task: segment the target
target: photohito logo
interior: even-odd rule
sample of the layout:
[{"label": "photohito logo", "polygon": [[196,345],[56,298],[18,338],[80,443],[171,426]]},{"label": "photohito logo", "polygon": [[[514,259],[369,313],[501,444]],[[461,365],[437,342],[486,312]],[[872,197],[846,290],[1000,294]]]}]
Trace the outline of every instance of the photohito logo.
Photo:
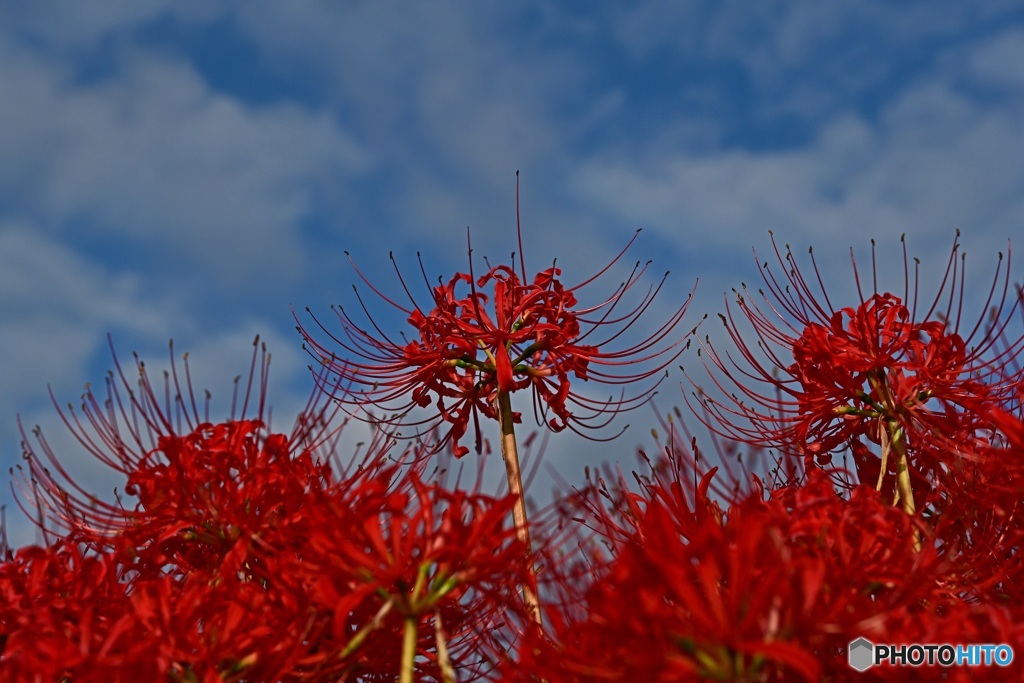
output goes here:
[{"label": "photohito logo", "polygon": [[850,667],[861,673],[873,666],[886,663],[895,666],[932,666],[937,665],[945,667],[958,666],[1007,666],[1013,661],[1014,653],[1012,646],[1004,644],[909,644],[901,645],[875,644],[862,637],[848,644],[848,660]]}]

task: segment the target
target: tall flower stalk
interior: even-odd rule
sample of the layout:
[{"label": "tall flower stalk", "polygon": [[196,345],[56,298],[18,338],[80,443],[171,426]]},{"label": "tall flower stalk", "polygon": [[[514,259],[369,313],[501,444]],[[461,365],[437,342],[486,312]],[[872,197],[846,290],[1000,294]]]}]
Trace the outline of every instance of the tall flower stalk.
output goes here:
[{"label": "tall flower stalk", "polygon": [[[336,335],[314,316],[315,329],[298,325],[307,349],[327,371],[329,394],[356,413],[375,405],[383,414],[374,418],[390,424],[415,427],[418,433],[443,425],[448,426],[441,445],[449,441],[457,458],[470,451],[460,443],[473,423],[476,451],[482,452],[481,416],[498,421],[510,493],[515,496],[514,520],[520,540],[530,549],[529,529],[514,427],[522,417],[511,409],[511,393],[530,391],[537,423],[557,432],[567,429],[580,433],[606,426],[614,416],[645,404],[653,396],[662,374],[687,346],[688,335],[675,333],[687,309],[692,292],[652,334],[628,344],[628,330],[649,310],[666,279],[633,297],[649,264],[636,263],[626,280],[595,305],[579,306],[578,294],[613,269],[636,237],[606,266],[582,283],[568,287],[560,281],[561,269],[554,265],[528,279],[523,251],[517,174],[516,207],[519,262],[493,266],[477,277],[469,245],[469,269],[431,287],[421,260],[420,269],[431,296],[431,306],[420,306],[395,266],[404,296],[402,303],[384,294],[353,265],[360,278],[376,296],[405,315],[413,333],[408,341],[395,342],[368,313],[370,308],[359,298],[369,325],[359,323],[342,307],[333,307],[342,331]],[[576,380],[617,387],[619,395],[596,401],[574,387]],[[540,619],[535,587],[524,586],[524,595],[535,621]]]}]

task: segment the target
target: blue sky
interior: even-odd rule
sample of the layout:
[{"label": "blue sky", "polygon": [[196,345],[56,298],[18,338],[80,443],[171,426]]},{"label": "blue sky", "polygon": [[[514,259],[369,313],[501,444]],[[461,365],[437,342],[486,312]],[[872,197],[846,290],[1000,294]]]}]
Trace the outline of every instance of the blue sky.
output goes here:
[{"label": "blue sky", "polygon": [[[155,363],[167,357],[167,340],[190,352],[195,374],[223,400],[230,396],[230,379],[247,368],[251,339],[261,333],[273,353],[272,399],[279,415],[294,415],[311,387],[290,309],[349,302],[355,277],[342,252],[348,249],[373,281],[393,286],[388,250],[411,270],[419,250],[433,275],[449,274],[466,263],[465,229],[471,227],[476,253],[505,257],[515,246],[515,170],[521,170],[525,253],[539,269],[557,256],[571,281],[611,258],[639,226],[644,230],[629,259],[655,259],[654,273],[671,270],[669,295],[652,319],[701,280],[688,322],[719,310],[728,288],[756,280],[750,248],[767,251],[769,229],[800,253],[813,244],[838,292],[849,291],[849,246],[864,255],[873,236],[887,256],[903,233],[926,267],[943,265],[957,227],[980,287],[1006,240],[1024,234],[1024,16],[1018,2],[797,3],[693,2],[582,3],[208,2],[125,0],[105,3],[35,2],[0,6],[0,375],[0,457],[6,469],[21,456],[15,414],[28,425],[42,424],[53,444],[75,457],[49,406],[48,384],[62,403],[77,400],[86,381],[99,382],[110,363],[105,334],[112,333],[121,357],[136,351]],[[609,452],[566,439],[554,439],[547,460],[569,478]],[[616,447],[627,462],[647,431],[633,429]],[[32,537],[9,510],[14,542]],[[678,403],[675,376],[658,403]]]}]

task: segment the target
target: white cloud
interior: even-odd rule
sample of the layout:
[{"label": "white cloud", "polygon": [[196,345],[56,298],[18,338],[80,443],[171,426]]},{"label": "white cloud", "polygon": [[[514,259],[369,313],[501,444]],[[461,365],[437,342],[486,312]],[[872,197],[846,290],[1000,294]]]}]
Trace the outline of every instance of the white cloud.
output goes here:
[{"label": "white cloud", "polygon": [[[6,324],[0,329],[0,355],[4,368],[5,397],[17,392],[40,393],[48,382],[62,382],[77,375],[83,363],[100,345],[107,330],[119,327],[143,335],[166,334],[166,320],[178,306],[173,299],[163,296],[154,297],[143,290],[140,276],[136,273],[110,273],[96,266],[69,248],[24,225],[0,226],[0,311]],[[0,399],[0,415],[13,415],[12,405]]]},{"label": "white cloud", "polygon": [[[271,3],[252,3],[234,16],[244,32],[258,42],[274,62],[313,73],[337,107],[345,113],[396,175],[393,187],[410,195],[394,198],[403,204],[404,214],[395,216],[396,229],[422,234],[426,232],[413,217],[438,215],[422,211],[432,207],[429,198],[449,193],[469,209],[450,213],[454,224],[476,223],[473,208],[488,205],[511,185],[512,172],[535,165],[551,167],[565,159],[568,146],[585,130],[600,123],[599,110],[609,107],[605,99],[579,107],[591,69],[580,56],[560,47],[553,33],[550,44],[529,47],[517,42],[524,32],[510,29],[505,23],[523,19],[518,11],[499,8],[467,13],[455,2],[403,8],[401,12],[383,3],[302,5],[302,9]],[[571,105],[574,115],[567,122],[554,113],[562,104]],[[537,29],[538,33],[558,31],[562,20],[546,18],[555,25]],[[587,118],[587,110],[598,110],[598,118]]]},{"label": "white cloud", "polygon": [[213,4],[194,0],[110,0],[94,6],[78,3],[65,3],[58,0],[40,0],[22,5],[6,5],[0,8],[0,20],[5,28],[49,49],[61,52],[92,48],[100,41],[138,28],[161,18],[173,17],[193,20],[212,19],[223,11]]},{"label": "white cloud", "polygon": [[[713,80],[717,93],[741,97],[727,104],[740,106],[748,120],[770,123],[792,119],[813,124],[869,102],[897,88],[910,87],[936,69],[947,67],[934,59],[936,54],[991,32],[1001,24],[1013,22],[1019,5],[1011,0],[979,4],[919,2],[893,3],[866,0],[840,0],[828,3],[799,3],[775,2],[678,3],[651,0],[616,7],[606,19],[609,35],[635,65],[689,74],[718,69],[725,74]],[[690,91],[701,87],[684,76],[679,85]],[[729,107],[718,109],[729,116]]]},{"label": "white cloud", "polygon": [[650,0],[617,8],[608,19],[612,35],[635,59],[642,59],[667,49],[673,53],[733,58],[748,65],[764,79],[796,66],[822,66],[814,61],[825,48],[829,58],[859,51],[862,60],[881,59],[882,55],[862,49],[873,41],[879,47],[906,49],[914,43],[961,32],[966,24],[982,24],[1018,8],[1012,0],[1006,0],[978,5],[943,3],[940,10],[931,2],[914,2],[897,5],[880,1],[842,0],[826,4],[772,1],[753,4],[738,2],[698,5]]},{"label": "white cloud", "polygon": [[1019,67],[1024,57],[1024,31],[1018,29],[1006,32],[994,40],[982,45],[969,56],[968,64],[971,76],[984,84],[1014,89],[1018,91],[1024,87],[1024,73]]},{"label": "white cloud", "polygon": [[[773,229],[795,244],[865,242],[868,237],[889,238],[905,231],[912,235],[950,235],[960,227],[969,240],[996,248],[1024,222],[1024,170],[1011,142],[1024,137],[1024,122],[965,100],[940,83],[907,92],[886,110],[876,126],[850,114],[832,121],[809,147],[775,152],[736,151],[711,155],[664,154],[640,158],[598,158],[586,165],[580,177],[579,192],[590,201],[603,204],[620,216],[641,220],[668,235],[694,244],[726,248],[737,254],[762,241],[766,230]],[[949,241],[940,239],[943,251]]]},{"label": "white cloud", "polygon": [[0,67],[0,79],[5,83],[0,128],[19,131],[0,142],[0,179],[9,180],[13,213],[38,217],[54,230],[67,230],[71,219],[87,219],[93,236],[106,233],[131,245],[142,243],[165,250],[167,258],[182,258],[183,272],[198,264],[222,285],[240,287],[269,270],[296,272],[305,255],[298,237],[303,217],[312,209],[310,193],[366,166],[370,156],[349,136],[338,128],[327,114],[313,114],[293,104],[253,109],[230,97],[211,91],[192,69],[139,52],[125,54],[121,77],[91,85],[75,85],[64,70],[23,56]]}]

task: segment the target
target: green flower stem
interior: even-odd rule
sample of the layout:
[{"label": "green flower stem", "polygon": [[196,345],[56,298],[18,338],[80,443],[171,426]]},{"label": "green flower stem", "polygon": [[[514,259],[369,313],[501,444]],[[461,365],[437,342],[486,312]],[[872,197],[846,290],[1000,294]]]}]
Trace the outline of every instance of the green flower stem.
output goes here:
[{"label": "green flower stem", "polygon": [[532,343],[520,354],[512,361],[513,367],[518,365],[528,358],[529,358],[539,351],[543,350],[544,345],[540,343]]}]

